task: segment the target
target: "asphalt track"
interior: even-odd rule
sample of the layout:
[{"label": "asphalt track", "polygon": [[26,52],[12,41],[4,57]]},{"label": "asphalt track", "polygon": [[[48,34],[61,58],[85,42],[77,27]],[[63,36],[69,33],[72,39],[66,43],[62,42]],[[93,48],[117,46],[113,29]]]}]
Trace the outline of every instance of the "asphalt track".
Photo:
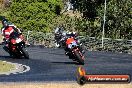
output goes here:
[{"label": "asphalt track", "polygon": [[[75,81],[76,79],[76,72],[77,68],[79,65],[72,61],[73,60],[68,59],[68,57],[64,55],[64,50],[62,49],[47,48],[41,47],[29,47],[27,48],[30,56],[30,58],[29,60],[23,59],[14,59],[10,58],[8,54],[2,49],[2,46],[0,46],[0,60],[7,61],[15,63],[17,63],[29,66],[30,67],[30,71],[24,73],[18,74],[4,75],[0,75],[0,82],[37,82],[56,81]],[[88,74],[128,74],[132,75],[132,55],[127,54],[123,54],[107,52],[91,51],[86,51],[85,56],[85,65],[83,66]]]}]

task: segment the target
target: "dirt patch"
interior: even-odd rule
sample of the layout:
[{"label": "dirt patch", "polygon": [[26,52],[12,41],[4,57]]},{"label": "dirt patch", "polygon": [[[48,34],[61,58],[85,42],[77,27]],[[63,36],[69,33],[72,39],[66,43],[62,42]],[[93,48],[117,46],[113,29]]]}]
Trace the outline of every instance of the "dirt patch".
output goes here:
[{"label": "dirt patch", "polygon": [[51,83],[47,82],[49,83],[0,83],[0,88],[132,88],[132,83],[128,84],[86,84],[82,86],[74,82],[65,82],[67,83],[61,82],[49,82]]}]

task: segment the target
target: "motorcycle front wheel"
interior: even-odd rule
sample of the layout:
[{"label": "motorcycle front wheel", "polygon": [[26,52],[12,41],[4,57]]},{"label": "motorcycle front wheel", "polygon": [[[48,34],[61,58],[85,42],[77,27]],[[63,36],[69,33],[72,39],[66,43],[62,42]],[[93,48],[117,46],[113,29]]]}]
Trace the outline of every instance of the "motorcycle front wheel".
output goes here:
[{"label": "motorcycle front wheel", "polygon": [[74,50],[75,57],[76,55],[77,61],[80,63],[78,64],[84,65],[84,61],[83,56],[81,56],[79,52],[81,51],[76,50],[75,52]]},{"label": "motorcycle front wheel", "polygon": [[25,47],[21,48],[21,50],[23,54],[23,56],[26,58],[24,59],[29,59],[29,55],[26,49],[24,48]]}]

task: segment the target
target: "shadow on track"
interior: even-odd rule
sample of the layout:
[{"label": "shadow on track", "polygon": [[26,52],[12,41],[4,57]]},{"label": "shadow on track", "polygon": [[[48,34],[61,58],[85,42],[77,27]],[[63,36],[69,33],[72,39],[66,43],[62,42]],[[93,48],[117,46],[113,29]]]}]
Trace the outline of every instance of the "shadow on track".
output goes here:
[{"label": "shadow on track", "polygon": [[50,63],[57,64],[65,64],[69,65],[72,64],[77,65],[81,65],[79,63],[75,62],[52,62]]},{"label": "shadow on track", "polygon": [[5,59],[12,58],[10,56],[0,56],[0,59]]},{"label": "shadow on track", "polygon": [[[47,48],[43,46],[31,46],[27,48],[32,48],[33,47],[35,49],[30,49],[28,50],[34,53],[43,53],[55,55],[66,55],[64,54],[66,52],[62,49],[58,48]],[[63,51],[64,53],[62,53]],[[61,51],[60,52],[60,50],[61,50]]]},{"label": "shadow on track", "polygon": [[[47,54],[52,54],[52,55],[66,55],[62,53],[55,53],[50,51],[38,51],[36,53],[47,53]],[[32,51],[33,52],[33,51]],[[34,53],[35,53],[35,52]]]},{"label": "shadow on track", "polygon": [[65,54],[54,53],[50,53],[46,52],[46,53],[56,55],[63,55]]},{"label": "shadow on track", "polygon": [[[2,59],[6,60],[11,59],[22,59],[29,60],[24,58],[25,57],[18,57],[20,58],[8,56],[0,56],[0,60],[4,60]],[[29,57],[29,59],[30,59],[30,58]]]}]

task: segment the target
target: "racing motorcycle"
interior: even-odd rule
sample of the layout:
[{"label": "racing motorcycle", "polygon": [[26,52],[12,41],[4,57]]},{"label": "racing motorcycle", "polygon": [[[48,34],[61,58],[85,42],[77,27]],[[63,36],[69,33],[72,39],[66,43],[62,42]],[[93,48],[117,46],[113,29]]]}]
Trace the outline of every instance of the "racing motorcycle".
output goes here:
[{"label": "racing motorcycle", "polygon": [[18,58],[23,57],[26,59],[29,59],[29,55],[26,49],[23,35],[21,35],[15,32],[13,32],[10,36],[9,42],[8,47],[9,45],[9,54],[14,57]]},{"label": "racing motorcycle", "polygon": [[70,56],[68,57],[74,61],[76,61],[80,64],[84,64],[84,56],[81,51],[80,48],[79,44],[77,42],[74,37],[71,37],[67,38],[65,42],[66,42],[66,47],[68,50],[68,54],[66,55]]}]

